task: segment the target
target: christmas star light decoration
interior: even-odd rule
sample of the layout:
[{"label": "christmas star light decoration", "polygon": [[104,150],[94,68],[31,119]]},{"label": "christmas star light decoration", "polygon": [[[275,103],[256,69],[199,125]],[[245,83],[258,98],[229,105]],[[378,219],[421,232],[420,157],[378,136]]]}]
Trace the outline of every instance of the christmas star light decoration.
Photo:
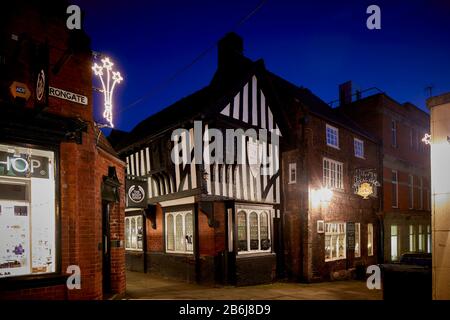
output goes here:
[{"label": "christmas star light decoration", "polygon": [[426,133],[422,139],[421,141],[427,145],[430,145],[431,143],[431,135],[427,133]]},{"label": "christmas star light decoration", "polygon": [[[123,79],[120,72],[111,70],[114,64],[108,57],[101,59],[102,65],[98,65],[96,62],[92,67],[92,71],[93,69],[95,75],[99,77],[103,88],[102,91],[104,95],[104,109],[103,116],[108,122],[111,128],[114,128],[113,121],[113,115],[112,108],[113,110],[112,100],[114,89],[116,84],[120,84]],[[106,79],[103,79],[105,75]]]}]

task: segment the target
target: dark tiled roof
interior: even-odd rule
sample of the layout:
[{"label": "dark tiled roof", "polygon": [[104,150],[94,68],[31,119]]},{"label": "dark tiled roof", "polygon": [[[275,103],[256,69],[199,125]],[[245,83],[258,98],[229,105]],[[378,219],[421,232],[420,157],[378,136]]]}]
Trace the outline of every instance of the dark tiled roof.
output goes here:
[{"label": "dark tiled roof", "polygon": [[113,156],[119,158],[118,154],[117,153],[113,147],[111,145],[106,137],[100,129],[96,127],[94,127],[94,131],[96,136],[97,146],[98,147],[107,152]]}]

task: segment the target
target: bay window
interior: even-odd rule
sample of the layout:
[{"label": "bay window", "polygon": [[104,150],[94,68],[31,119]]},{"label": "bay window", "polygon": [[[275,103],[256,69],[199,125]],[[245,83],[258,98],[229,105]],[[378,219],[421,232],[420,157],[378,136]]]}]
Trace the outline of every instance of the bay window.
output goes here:
[{"label": "bay window", "polygon": [[237,241],[238,253],[266,252],[270,252],[271,248],[270,237],[270,212],[264,209],[250,208],[238,208],[237,219],[237,227],[238,237]]},{"label": "bay window", "polygon": [[143,248],[144,235],[143,234],[143,217],[140,215],[125,217],[125,250],[142,250]]},{"label": "bay window", "polygon": [[166,213],[165,222],[166,251],[166,252],[181,253],[193,253],[193,218],[192,211],[181,211],[179,212],[170,212]]},{"label": "bay window", "polygon": [[51,151],[7,145],[0,145],[0,278],[9,277],[51,273],[56,271],[56,258],[55,254],[56,248],[55,171],[55,154]]}]

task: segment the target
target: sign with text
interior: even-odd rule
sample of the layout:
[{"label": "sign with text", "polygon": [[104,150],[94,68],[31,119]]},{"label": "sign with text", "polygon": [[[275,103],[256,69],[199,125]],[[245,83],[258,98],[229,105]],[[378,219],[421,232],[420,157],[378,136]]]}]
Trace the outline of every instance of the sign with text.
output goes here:
[{"label": "sign with text", "polygon": [[23,177],[44,178],[49,179],[49,159],[45,157],[33,155],[21,154],[17,154],[0,151],[0,176]]},{"label": "sign with text", "polygon": [[147,182],[140,180],[134,180],[126,179],[126,193],[127,197],[126,206],[128,208],[147,208]]},{"label": "sign with text", "polygon": [[66,100],[83,105],[87,105],[88,103],[88,98],[85,96],[61,89],[53,87],[49,87],[49,95],[57,98]]}]

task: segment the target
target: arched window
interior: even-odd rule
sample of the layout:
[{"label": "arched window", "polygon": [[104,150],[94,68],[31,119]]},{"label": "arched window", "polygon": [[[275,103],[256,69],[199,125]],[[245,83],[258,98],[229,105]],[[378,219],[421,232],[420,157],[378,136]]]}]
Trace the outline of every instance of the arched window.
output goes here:
[{"label": "arched window", "polygon": [[260,244],[261,250],[266,250],[270,248],[269,236],[268,221],[268,216],[266,212],[262,212],[260,215]]},{"label": "arched window", "polygon": [[174,241],[174,219],[172,214],[168,214],[167,216],[166,227],[166,249],[171,251],[175,250]]},{"label": "arched window", "polygon": [[192,213],[187,213],[185,216],[185,235],[186,251],[193,251],[193,222]]},{"label": "arched window", "polygon": [[258,232],[258,215],[255,211],[250,214],[249,224],[250,222],[250,250],[257,250],[259,249]]},{"label": "arched window", "polygon": [[248,249],[247,236],[247,217],[246,212],[242,211],[240,211],[237,215],[238,236],[238,251],[247,251]]},{"label": "arched window", "polygon": [[131,236],[130,223],[130,219],[127,218],[125,221],[125,228],[126,246],[124,247],[128,248],[131,248]]},{"label": "arched window", "polygon": [[131,220],[131,248],[136,249],[137,247],[137,234],[136,223],[136,219],[133,217]]},{"label": "arched window", "polygon": [[140,215],[136,215],[130,216],[125,217],[125,250],[142,250],[143,248],[144,235],[143,234],[143,217]]}]

